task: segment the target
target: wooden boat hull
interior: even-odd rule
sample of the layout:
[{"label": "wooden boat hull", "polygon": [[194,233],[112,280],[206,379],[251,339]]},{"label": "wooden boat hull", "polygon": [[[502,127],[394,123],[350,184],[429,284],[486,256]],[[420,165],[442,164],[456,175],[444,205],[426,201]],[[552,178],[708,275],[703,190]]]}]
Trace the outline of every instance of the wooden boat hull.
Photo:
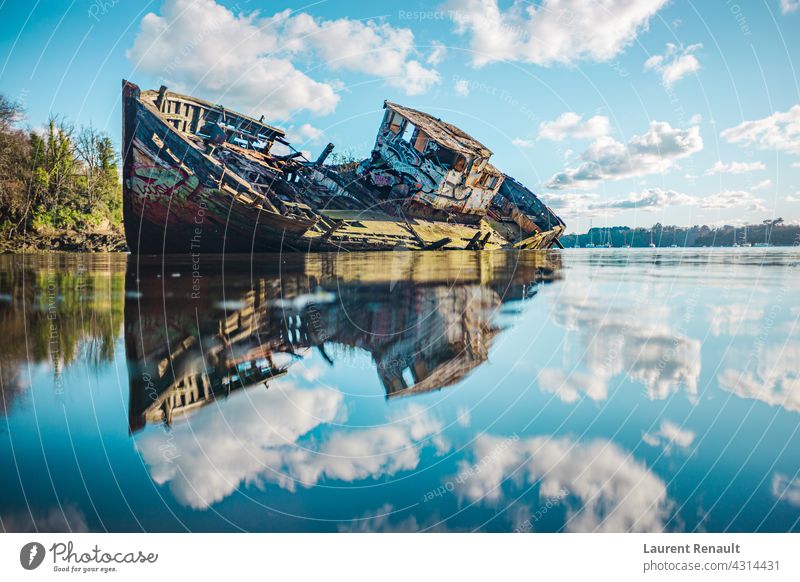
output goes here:
[{"label": "wooden boat hull", "polygon": [[129,84],[123,89],[124,149],[123,179],[124,195],[123,209],[126,237],[129,249],[136,253],[191,253],[256,252],[280,250],[288,238],[296,240],[314,221],[296,221],[248,204],[247,190],[220,166],[201,153],[141,103],[138,99],[138,88]]},{"label": "wooden boat hull", "polygon": [[[302,203],[305,188],[309,185],[328,191],[333,183],[320,172],[309,169],[303,183],[277,176],[266,187],[268,192],[287,194],[282,198],[264,195],[264,184],[258,189],[201,149],[176,127],[189,125],[192,120],[173,114],[164,114],[143,98],[137,85],[123,81],[123,216],[128,249],[133,253],[164,254],[246,253],[280,251],[355,251],[409,249],[416,250],[497,249],[501,248],[538,249],[551,248],[563,231],[563,223],[549,231],[521,237],[521,230],[505,227],[485,219],[470,224],[396,215],[364,202],[363,209],[343,209],[323,204],[316,208]],[[348,192],[331,192],[331,200],[350,197]],[[286,197],[300,202],[285,202]]]}]

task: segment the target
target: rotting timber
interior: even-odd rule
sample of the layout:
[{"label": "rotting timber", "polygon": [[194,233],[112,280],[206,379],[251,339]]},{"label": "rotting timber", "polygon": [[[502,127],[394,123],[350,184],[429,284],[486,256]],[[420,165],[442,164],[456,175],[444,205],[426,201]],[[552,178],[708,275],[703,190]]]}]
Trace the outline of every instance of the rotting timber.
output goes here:
[{"label": "rotting timber", "polygon": [[[325,165],[334,145],[329,144],[314,162],[290,146],[284,131],[258,120],[205,101],[168,91],[166,86],[152,92],[123,80],[123,148],[124,222],[128,248],[135,253],[216,253],[225,252],[373,250],[409,249],[416,250],[546,249],[558,244],[565,225],[533,192],[489,163],[492,151],[456,127],[420,111],[387,102],[371,157],[357,164]],[[276,143],[290,153],[279,155],[272,151]]]}]

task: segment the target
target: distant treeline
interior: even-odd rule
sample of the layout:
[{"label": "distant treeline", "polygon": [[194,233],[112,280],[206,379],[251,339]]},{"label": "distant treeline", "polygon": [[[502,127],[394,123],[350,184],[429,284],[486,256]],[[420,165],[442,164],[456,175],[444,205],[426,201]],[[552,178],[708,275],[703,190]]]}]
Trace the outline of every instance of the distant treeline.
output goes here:
[{"label": "distant treeline", "polygon": [[785,246],[800,245],[800,225],[792,224],[784,224],[782,217],[774,220],[766,220],[761,223],[744,226],[734,226],[710,227],[705,225],[688,227],[670,226],[663,226],[659,223],[650,228],[633,228],[625,226],[617,226],[606,228],[593,228],[584,234],[566,234],[560,240],[565,247],[586,247],[589,243],[598,246],[609,244],[614,247],[622,247],[626,245],[633,247],[648,247],[652,243],[658,247],[722,247],[748,243],[754,245],[761,243],[766,243],[777,246]]},{"label": "distant treeline", "polygon": [[119,230],[122,218],[122,199],[118,168],[119,157],[109,136],[91,127],[75,127],[62,118],[52,116],[43,130],[35,131],[21,127],[24,112],[19,105],[0,94],[0,238],[11,239],[22,235],[51,230],[91,231],[96,230]]}]

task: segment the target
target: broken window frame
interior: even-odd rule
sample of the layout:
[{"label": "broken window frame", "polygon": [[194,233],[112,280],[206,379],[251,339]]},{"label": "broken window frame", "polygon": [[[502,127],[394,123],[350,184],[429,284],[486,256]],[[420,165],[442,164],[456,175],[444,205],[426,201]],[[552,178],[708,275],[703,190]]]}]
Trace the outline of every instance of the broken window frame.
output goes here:
[{"label": "broken window frame", "polygon": [[[468,161],[464,155],[441,145],[437,143],[438,147],[430,152],[428,154],[429,159],[449,171],[453,170],[459,173],[464,173],[468,165]],[[461,162],[460,169],[457,169],[459,160]]]},{"label": "broken window frame", "polygon": [[398,135],[402,133],[404,129],[404,125],[407,120],[401,115],[395,111],[387,110],[388,112],[386,123],[387,127],[392,134]]},{"label": "broken window frame", "polygon": [[400,135],[400,139],[404,142],[410,145],[414,144],[414,136],[416,135],[417,129],[410,121],[406,120],[405,126],[404,126]]},{"label": "broken window frame", "polygon": [[422,154],[426,151],[430,138],[423,130],[417,129],[414,137],[412,141],[412,146],[418,153]]},{"label": "broken window frame", "polygon": [[497,185],[500,177],[494,174],[486,173],[481,177],[479,184],[483,187],[488,190],[493,190]]}]

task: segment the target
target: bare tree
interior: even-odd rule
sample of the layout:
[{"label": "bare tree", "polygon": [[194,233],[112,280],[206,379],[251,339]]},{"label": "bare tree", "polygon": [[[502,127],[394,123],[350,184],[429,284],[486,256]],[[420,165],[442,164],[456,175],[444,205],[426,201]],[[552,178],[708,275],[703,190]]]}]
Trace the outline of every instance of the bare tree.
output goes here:
[{"label": "bare tree", "polygon": [[86,204],[89,209],[93,208],[97,202],[98,194],[98,185],[101,175],[101,160],[100,143],[103,136],[91,125],[85,128],[77,135],[75,146],[78,157],[83,164],[86,177]]}]

